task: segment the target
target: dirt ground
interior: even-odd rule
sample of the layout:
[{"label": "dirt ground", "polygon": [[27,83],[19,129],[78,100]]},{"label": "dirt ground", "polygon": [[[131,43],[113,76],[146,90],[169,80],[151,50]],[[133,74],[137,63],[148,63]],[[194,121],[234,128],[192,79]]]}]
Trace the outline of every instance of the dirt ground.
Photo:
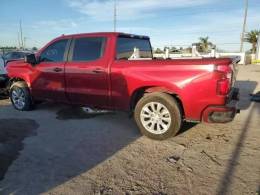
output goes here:
[{"label": "dirt ground", "polygon": [[103,113],[99,115],[87,115],[78,108],[71,108],[67,106],[47,103],[39,105],[36,110],[29,112],[18,112],[13,109],[8,100],[0,100],[0,194],[15,194],[19,195],[42,194],[58,195],[81,194],[155,194],[159,195],[170,194],[217,194],[221,195],[228,194],[260,194],[260,103],[250,101],[250,94],[260,92],[260,66],[254,65],[240,66],[237,84],[240,88],[241,94],[239,105],[241,112],[232,123],[224,124],[197,124],[187,123],[180,134],[176,137],[163,141],[154,141],[141,136],[133,120],[125,113]]}]

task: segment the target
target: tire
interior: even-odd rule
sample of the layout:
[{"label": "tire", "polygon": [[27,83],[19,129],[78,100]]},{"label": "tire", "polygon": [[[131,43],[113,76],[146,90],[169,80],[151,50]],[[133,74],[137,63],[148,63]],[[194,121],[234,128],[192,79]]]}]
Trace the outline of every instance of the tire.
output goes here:
[{"label": "tire", "polygon": [[10,99],[11,101],[13,106],[16,110],[23,111],[27,111],[32,110],[33,106],[33,103],[32,98],[30,94],[30,91],[26,83],[21,81],[13,83],[10,89],[10,95],[9,93]]},{"label": "tire", "polygon": [[159,140],[163,140],[175,136],[181,128],[182,124],[182,116],[181,109],[176,99],[169,95],[170,94],[155,92],[157,93],[151,93],[144,96],[139,100],[135,108],[135,120],[142,134],[152,139]]}]

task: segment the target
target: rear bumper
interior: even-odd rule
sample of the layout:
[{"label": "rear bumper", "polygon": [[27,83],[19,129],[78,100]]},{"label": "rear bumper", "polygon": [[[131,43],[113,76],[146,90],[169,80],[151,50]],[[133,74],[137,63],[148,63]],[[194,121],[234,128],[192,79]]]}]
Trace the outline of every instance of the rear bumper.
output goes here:
[{"label": "rear bumper", "polygon": [[203,122],[214,123],[226,123],[232,121],[237,113],[241,112],[239,111],[241,110],[237,109],[237,102],[239,99],[239,89],[235,88],[234,88],[230,94],[229,97],[228,102],[229,103],[223,106],[210,106],[205,109],[203,113],[202,118]]}]

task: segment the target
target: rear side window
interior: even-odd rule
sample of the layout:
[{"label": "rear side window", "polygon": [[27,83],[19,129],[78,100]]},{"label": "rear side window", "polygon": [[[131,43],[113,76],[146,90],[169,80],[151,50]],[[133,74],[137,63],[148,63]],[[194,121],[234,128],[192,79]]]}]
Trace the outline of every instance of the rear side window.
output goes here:
[{"label": "rear side window", "polygon": [[117,59],[129,59],[133,54],[135,49],[137,49],[139,50],[140,58],[152,58],[152,51],[149,39],[133,38],[122,37],[118,37],[117,42]]},{"label": "rear side window", "polygon": [[60,40],[56,42],[55,42],[49,46],[41,53],[40,57],[40,61],[51,62],[60,62],[64,61],[64,55],[65,51],[68,41],[67,39],[63,39],[65,40]]},{"label": "rear side window", "polygon": [[102,57],[103,55],[106,38],[102,37],[96,37],[98,38],[91,37],[87,37],[89,38],[80,38],[75,40],[74,48],[72,57],[72,61],[89,61],[96,60]]}]

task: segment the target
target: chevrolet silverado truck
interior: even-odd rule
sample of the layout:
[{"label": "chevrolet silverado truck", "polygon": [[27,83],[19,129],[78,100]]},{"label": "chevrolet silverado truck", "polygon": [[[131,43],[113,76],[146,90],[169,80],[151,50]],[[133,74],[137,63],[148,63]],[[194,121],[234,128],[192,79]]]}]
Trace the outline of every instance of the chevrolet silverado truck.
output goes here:
[{"label": "chevrolet silverado truck", "polygon": [[25,60],[10,62],[6,68],[10,79],[10,98],[14,108],[20,111],[27,111],[32,109],[35,102],[47,100],[71,104],[77,106],[86,106],[99,109],[128,111],[133,114],[141,133],[153,139],[162,140],[176,135],[181,128],[184,121],[218,123],[230,122],[238,112],[235,105],[239,95],[239,90],[234,87],[236,72],[236,61],[228,58],[176,59],[154,59],[149,37],[120,33],[88,33],[86,34],[63,35],[51,41],[37,53],[26,56]]}]

